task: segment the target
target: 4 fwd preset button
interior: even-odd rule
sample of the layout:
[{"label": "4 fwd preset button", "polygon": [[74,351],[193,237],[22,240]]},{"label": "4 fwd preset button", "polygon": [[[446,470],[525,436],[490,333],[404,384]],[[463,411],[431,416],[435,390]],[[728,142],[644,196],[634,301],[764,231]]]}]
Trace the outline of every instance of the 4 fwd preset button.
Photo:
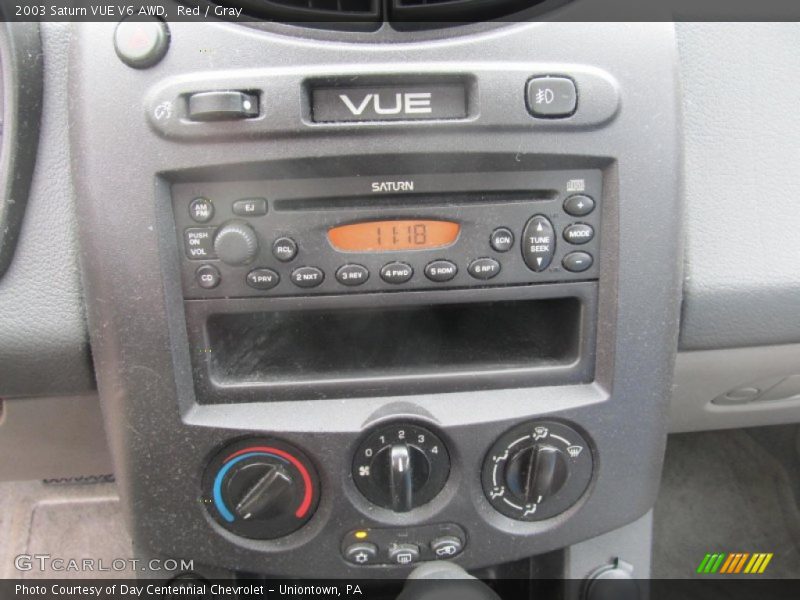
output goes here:
[{"label": "4 fwd preset button", "polygon": [[380,273],[381,278],[386,282],[392,284],[402,284],[407,282],[413,277],[413,269],[410,265],[400,262],[393,262],[385,265],[381,268]]},{"label": "4 fwd preset button", "polygon": [[527,222],[522,235],[522,256],[528,268],[535,272],[544,271],[550,264],[555,253],[556,241],[553,226],[547,218],[541,215],[535,215]]},{"label": "4 fwd preset button", "polygon": [[311,266],[304,266],[293,270],[291,274],[291,279],[294,284],[302,288],[311,288],[319,286],[324,281],[324,272],[319,268]]}]

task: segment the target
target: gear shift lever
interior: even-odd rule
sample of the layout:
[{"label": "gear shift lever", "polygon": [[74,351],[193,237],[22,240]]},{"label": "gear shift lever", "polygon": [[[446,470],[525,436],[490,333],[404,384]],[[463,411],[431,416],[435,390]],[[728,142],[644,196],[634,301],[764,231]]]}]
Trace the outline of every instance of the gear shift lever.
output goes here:
[{"label": "gear shift lever", "polygon": [[462,568],[452,563],[446,562],[429,562],[421,565],[412,571],[408,578],[402,591],[396,600],[451,600],[455,598],[462,600],[500,600],[499,596],[483,582],[471,576]]}]

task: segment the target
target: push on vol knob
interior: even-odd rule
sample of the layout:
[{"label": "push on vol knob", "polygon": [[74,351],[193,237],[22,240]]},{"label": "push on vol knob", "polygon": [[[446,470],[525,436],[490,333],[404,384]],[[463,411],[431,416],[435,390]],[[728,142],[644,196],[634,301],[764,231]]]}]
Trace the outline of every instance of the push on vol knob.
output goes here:
[{"label": "push on vol knob", "polygon": [[235,266],[249,264],[258,254],[258,238],[256,233],[248,223],[236,221],[230,221],[222,226],[216,233],[214,240],[214,250],[219,259],[229,265]]}]

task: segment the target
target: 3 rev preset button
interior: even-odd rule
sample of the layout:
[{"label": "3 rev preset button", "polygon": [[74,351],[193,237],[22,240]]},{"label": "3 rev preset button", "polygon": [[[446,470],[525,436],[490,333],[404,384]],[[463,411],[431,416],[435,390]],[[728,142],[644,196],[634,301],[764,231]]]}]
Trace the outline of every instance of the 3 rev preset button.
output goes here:
[{"label": "3 rev preset button", "polygon": [[340,267],[335,274],[337,281],[343,285],[352,287],[364,284],[369,278],[370,273],[368,269],[362,265],[356,264],[348,264]]},{"label": "3 rev preset button", "polygon": [[554,256],[556,243],[553,226],[547,218],[541,215],[535,215],[527,222],[522,235],[522,256],[528,268],[535,272],[544,271],[550,264]]}]

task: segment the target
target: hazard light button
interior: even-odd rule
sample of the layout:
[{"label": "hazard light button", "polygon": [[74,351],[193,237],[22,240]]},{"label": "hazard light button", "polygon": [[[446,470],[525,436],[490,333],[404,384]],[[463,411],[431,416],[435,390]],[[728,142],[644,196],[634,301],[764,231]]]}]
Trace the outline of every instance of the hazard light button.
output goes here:
[{"label": "hazard light button", "polygon": [[529,219],[523,231],[521,248],[523,258],[528,268],[535,272],[544,271],[550,264],[554,256],[556,243],[553,226],[547,218],[541,215],[537,215]]}]

